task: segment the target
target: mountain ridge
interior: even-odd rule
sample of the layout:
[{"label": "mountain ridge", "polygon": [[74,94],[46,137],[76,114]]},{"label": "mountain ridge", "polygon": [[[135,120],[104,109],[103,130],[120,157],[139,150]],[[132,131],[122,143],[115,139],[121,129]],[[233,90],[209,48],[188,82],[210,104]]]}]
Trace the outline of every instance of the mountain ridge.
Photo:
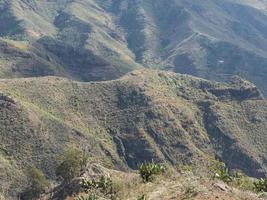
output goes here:
[{"label": "mountain ridge", "polygon": [[[135,1],[119,0],[111,2],[90,0],[82,1],[77,0],[69,2],[64,0],[50,1],[19,1],[15,0],[9,1],[4,0],[1,5],[2,12],[0,19],[1,30],[0,35],[11,40],[19,46],[21,42],[28,41],[30,54],[26,57],[14,57],[10,61],[10,55],[1,54],[1,59],[6,66],[1,68],[3,78],[12,77],[12,73],[17,77],[56,75],[84,81],[109,80],[119,77],[132,70],[144,67],[174,71],[180,73],[190,74],[212,80],[224,81],[233,75],[238,75],[255,83],[262,92],[266,93],[265,81],[267,76],[266,67],[267,60],[266,47],[267,41],[266,36],[266,1],[248,1],[226,0],[221,2],[210,0],[201,3],[197,2],[171,0],[167,4],[164,0],[148,1]],[[12,47],[6,46],[3,51],[11,51]],[[73,61],[68,60],[73,57]]]},{"label": "mountain ridge", "polygon": [[24,177],[23,168],[31,163],[37,166],[52,180],[54,176],[54,158],[69,144],[77,145],[86,152],[90,159],[99,161],[106,165],[126,170],[130,168],[136,169],[139,163],[152,159],[160,161],[166,161],[173,165],[180,163],[202,166],[211,157],[215,157],[223,161],[232,169],[240,169],[250,176],[262,177],[266,172],[266,138],[264,134],[266,127],[266,102],[254,85],[236,78],[231,84],[212,82],[186,75],[150,70],[139,70],[130,73],[118,80],[99,82],[85,83],[73,81],[64,78],[52,77],[0,80],[0,86],[2,94],[1,101],[1,164],[7,172],[11,165],[13,170],[10,177],[3,176],[1,179],[13,185],[18,173],[22,174],[16,190],[11,191],[15,193],[23,188]]}]

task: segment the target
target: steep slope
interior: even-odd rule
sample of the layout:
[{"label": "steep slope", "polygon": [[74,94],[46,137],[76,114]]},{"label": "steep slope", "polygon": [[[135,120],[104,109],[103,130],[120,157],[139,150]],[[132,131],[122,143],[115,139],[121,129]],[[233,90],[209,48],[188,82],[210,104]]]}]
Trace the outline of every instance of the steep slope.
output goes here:
[{"label": "steep slope", "polygon": [[139,65],[133,61],[133,56],[121,38],[110,16],[93,1],[89,0],[85,1],[67,1],[63,0],[51,1],[36,1],[30,0],[24,1],[10,0],[2,0],[0,6],[0,37],[0,48],[1,70],[1,77],[29,77],[49,75],[54,75],[63,76],[84,81],[102,80],[113,79],[118,77],[132,69],[139,68]]},{"label": "steep slope", "polygon": [[137,62],[141,63],[145,66],[154,67],[170,70],[177,72],[190,74],[214,80],[225,80],[235,74],[250,80],[256,84],[266,93],[266,75],[267,71],[266,64],[266,46],[267,42],[266,35],[267,28],[266,1],[247,1],[225,0],[221,1],[211,0],[204,1],[172,0],[167,2],[163,0],[136,1],[118,0],[108,4],[102,1],[97,1],[101,4],[105,4],[109,11],[114,13],[118,18],[118,23],[127,31],[127,37],[128,47],[135,53]]},{"label": "steep slope", "polygon": [[234,75],[238,75],[253,82],[266,94],[267,60],[267,13],[265,0],[246,1],[236,0],[224,0],[220,1],[214,0],[199,1],[181,0],[152,0],[119,0],[112,1],[90,0],[59,0],[53,1],[43,0],[39,1],[29,0],[2,0],[0,4],[0,56],[1,62],[0,69],[0,77],[25,77],[49,75],[57,75],[84,81],[107,80],[116,78],[142,65],[146,67],[163,69],[181,73],[185,73],[213,80],[223,81]]},{"label": "steep slope", "polygon": [[207,160],[213,157],[223,160],[231,169],[240,169],[249,175],[259,177],[265,175],[267,168],[266,164],[267,156],[266,139],[267,117],[267,103],[253,84],[236,77],[228,84],[212,82],[190,76],[171,73],[147,70],[148,71],[135,71],[117,80],[104,82],[82,83],[54,77],[19,79],[8,79],[0,81],[1,99],[0,137],[1,143],[1,162],[0,166],[4,172],[1,176],[2,193],[9,192],[14,194],[23,188],[24,176],[20,175],[28,165],[34,164],[50,178],[54,177],[54,158],[61,153],[66,145],[75,143],[87,153],[91,159],[101,161],[106,165],[122,169],[135,168],[143,161],[152,159],[162,161],[166,161],[174,165],[183,163],[204,166]]}]

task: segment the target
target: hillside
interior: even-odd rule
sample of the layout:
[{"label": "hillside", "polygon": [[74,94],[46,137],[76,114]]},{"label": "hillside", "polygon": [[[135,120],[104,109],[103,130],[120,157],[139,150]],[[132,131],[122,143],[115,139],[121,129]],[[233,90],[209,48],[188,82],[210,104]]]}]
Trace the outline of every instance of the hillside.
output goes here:
[{"label": "hillside", "polygon": [[[103,174],[108,174],[117,181],[114,186],[121,187],[118,193],[127,192],[120,199],[147,200],[166,199],[192,199],[256,200],[266,198],[254,193],[256,186],[252,183],[258,178],[267,177],[267,102],[264,97],[267,93],[267,0],[208,0],[202,1],[180,0],[4,0],[0,1],[0,200],[28,199],[31,194],[23,196],[29,187],[38,185],[34,178],[43,183],[42,190],[30,191],[42,195],[43,199],[73,200],[74,196],[82,194],[81,185],[77,184],[81,177],[88,176],[91,182],[91,171]],[[68,180],[61,175],[65,173],[64,165],[59,176],[57,168],[66,150],[79,149],[78,154],[82,157],[73,159],[78,162],[85,162],[84,156],[89,159],[82,167],[78,164],[78,172]],[[165,174],[161,174],[155,182],[144,183],[136,171],[142,163],[150,161],[164,164]],[[214,164],[225,164],[224,170],[233,178],[232,183],[223,183],[210,168]],[[68,160],[67,164],[72,167],[76,165]],[[104,199],[108,198],[106,194],[100,194]]]},{"label": "hillside", "polygon": [[266,199],[264,195],[260,194],[256,194],[250,191],[246,191],[226,184],[221,181],[196,176],[193,171],[185,171],[181,173],[173,170],[163,175],[160,175],[151,182],[147,183],[142,182],[140,175],[135,172],[126,173],[121,171],[114,170],[106,168],[98,164],[91,164],[91,166],[79,177],[75,179],[69,184],[64,187],[60,190],[55,190],[51,193],[42,197],[41,200],[56,200],[60,199],[73,200],[78,196],[82,196],[86,197],[79,183],[82,180],[96,180],[100,177],[109,177],[112,182],[112,185],[115,191],[117,198],[100,197],[96,199],[106,200],[113,199],[122,199],[135,200],[139,199],[156,200],[198,200],[214,200],[218,199],[227,200],[262,200]]},{"label": "hillside", "polygon": [[109,16],[92,1],[69,1],[61,0],[53,1],[15,0],[11,1],[7,0],[1,0],[0,5],[0,57],[1,61],[0,70],[0,78],[15,77],[31,77],[49,75],[57,75],[83,81],[88,81],[114,79],[131,70],[141,67],[133,61],[132,54],[120,38],[114,39],[110,36],[116,37],[116,31],[110,16]]},{"label": "hillside", "polygon": [[227,84],[212,82],[186,75],[149,70],[133,71],[118,80],[100,82],[84,83],[56,77],[9,79],[0,79],[0,89],[1,93],[0,102],[0,141],[1,193],[14,195],[22,189],[25,182],[23,169],[33,164],[43,171],[51,180],[55,178],[55,157],[61,154],[64,148],[70,144],[76,144],[86,152],[92,161],[97,161],[108,167],[126,170],[130,168],[135,169],[142,162],[148,160],[166,161],[172,165],[185,164],[205,166],[208,159],[216,158],[226,163],[229,168],[243,170],[248,176],[263,177],[267,171],[266,159],[267,149],[266,145],[267,139],[265,132],[267,127],[267,103],[254,85],[237,77],[233,77],[232,81]]},{"label": "hillside", "polygon": [[134,69],[144,67],[161,69],[190,74],[212,80],[222,81],[227,80],[233,75],[238,75],[256,84],[263,93],[267,94],[267,55],[266,51],[267,41],[266,35],[267,31],[267,4],[265,0],[225,0],[221,1],[213,0],[198,1],[180,0],[154,0],[117,0],[113,1],[91,0],[57,0],[53,1],[45,0],[36,1],[32,0],[1,0],[0,5],[0,78],[21,77],[29,77],[51,75],[61,76],[81,81],[109,80],[117,78]]}]

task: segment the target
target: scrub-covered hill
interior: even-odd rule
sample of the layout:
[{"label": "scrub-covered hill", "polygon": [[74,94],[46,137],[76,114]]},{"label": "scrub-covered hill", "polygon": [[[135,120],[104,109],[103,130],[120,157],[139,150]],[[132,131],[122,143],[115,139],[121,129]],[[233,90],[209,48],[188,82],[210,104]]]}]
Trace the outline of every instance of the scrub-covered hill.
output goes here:
[{"label": "scrub-covered hill", "polygon": [[254,85],[237,77],[227,84],[212,82],[186,75],[149,70],[132,71],[120,79],[112,81],[85,83],[71,81],[67,79],[54,77],[11,79],[4,79],[0,81],[0,88],[1,94],[0,103],[0,136],[1,144],[0,149],[1,187],[2,193],[14,195],[23,189],[25,175],[23,170],[32,164],[45,173],[51,180],[55,178],[55,159],[68,145],[75,144],[85,151],[91,160],[100,162],[106,166],[112,166],[118,169],[136,169],[140,163],[151,160],[164,161],[173,165],[185,164],[205,166],[207,159],[216,158],[226,163],[230,169],[240,169],[250,176],[261,177],[266,174],[267,149],[266,145],[267,111],[267,103]]}]

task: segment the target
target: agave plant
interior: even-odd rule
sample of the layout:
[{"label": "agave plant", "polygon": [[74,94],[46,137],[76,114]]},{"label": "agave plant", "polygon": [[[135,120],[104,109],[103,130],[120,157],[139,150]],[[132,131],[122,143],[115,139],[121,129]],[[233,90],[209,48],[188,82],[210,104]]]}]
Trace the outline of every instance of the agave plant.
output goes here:
[{"label": "agave plant", "polygon": [[105,176],[101,176],[99,180],[91,179],[93,180],[82,179],[80,183],[81,187],[83,188],[86,193],[88,193],[93,190],[99,189],[106,194],[108,194],[112,193],[113,183],[111,179],[109,177]]},{"label": "agave plant", "polygon": [[255,182],[254,183],[255,190],[258,192],[267,192],[267,178],[265,179],[260,179],[259,181]]},{"label": "agave plant", "polygon": [[229,169],[224,165],[219,169],[217,170],[215,174],[215,178],[217,178],[227,183],[228,183],[232,182],[232,178],[229,173]]},{"label": "agave plant", "polygon": [[98,188],[103,189],[101,190],[108,192],[106,193],[111,193],[113,184],[111,179],[109,177],[105,176],[101,176],[99,181],[98,184]]},{"label": "agave plant", "polygon": [[152,162],[148,162],[142,163],[140,167],[139,166],[139,171],[140,175],[144,182],[148,182],[152,180],[154,176],[159,174],[165,171],[166,168],[162,165],[154,162],[153,160]]}]

